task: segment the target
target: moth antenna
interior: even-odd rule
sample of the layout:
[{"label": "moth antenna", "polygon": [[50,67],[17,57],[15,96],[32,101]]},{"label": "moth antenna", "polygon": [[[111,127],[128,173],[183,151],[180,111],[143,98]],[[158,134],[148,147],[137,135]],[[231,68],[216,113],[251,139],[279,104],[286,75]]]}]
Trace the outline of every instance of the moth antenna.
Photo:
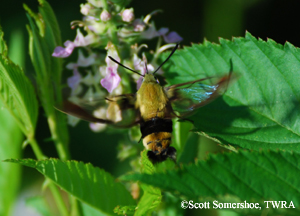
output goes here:
[{"label": "moth antenna", "polygon": [[145,62],[146,73],[148,74],[147,62]]},{"label": "moth antenna", "polygon": [[165,64],[174,53],[175,52],[179,45],[180,44],[176,44],[176,45],[169,56],[168,57],[154,72],[152,73],[154,74]]},{"label": "moth antenna", "polygon": [[112,61],[125,68],[126,69],[131,70],[129,71],[133,71],[132,72],[144,77],[145,76],[139,73],[140,72],[135,71],[132,69],[122,64],[110,56],[108,56]]}]

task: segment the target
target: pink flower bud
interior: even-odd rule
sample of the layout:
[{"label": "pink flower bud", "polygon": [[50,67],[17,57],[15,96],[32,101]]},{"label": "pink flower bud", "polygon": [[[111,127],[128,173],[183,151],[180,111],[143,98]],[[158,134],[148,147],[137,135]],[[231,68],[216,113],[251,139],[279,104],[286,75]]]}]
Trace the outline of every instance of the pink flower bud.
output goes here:
[{"label": "pink flower bud", "polygon": [[134,15],[133,10],[131,7],[130,9],[126,9],[122,12],[121,17],[122,15],[122,20],[126,22],[132,22],[134,19]]},{"label": "pink flower bud", "polygon": [[109,21],[111,19],[111,15],[107,10],[103,10],[100,16],[100,19],[104,22]]}]

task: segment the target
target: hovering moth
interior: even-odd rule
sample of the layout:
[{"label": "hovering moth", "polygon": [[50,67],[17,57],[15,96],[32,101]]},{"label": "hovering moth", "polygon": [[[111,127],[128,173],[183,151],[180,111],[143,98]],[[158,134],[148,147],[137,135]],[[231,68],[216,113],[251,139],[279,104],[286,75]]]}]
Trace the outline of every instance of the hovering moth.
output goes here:
[{"label": "hovering moth", "polygon": [[[213,80],[213,77],[209,77],[166,87],[161,86],[155,74],[162,66],[171,57],[178,47],[178,43],[168,57],[153,73],[146,71],[147,72],[143,75],[125,66],[111,57],[108,57],[116,63],[129,70],[142,76],[143,81],[138,91],[134,94],[124,94],[105,98],[92,104],[92,102],[84,102],[77,104],[69,102],[65,102],[63,106],[57,109],[67,114],[75,116],[84,120],[96,123],[102,123],[111,125],[117,127],[130,127],[139,124],[144,147],[148,150],[148,157],[154,163],[161,162],[169,158],[176,161],[176,149],[171,146],[172,134],[172,119],[175,118],[183,119],[192,114],[197,109],[207,104],[220,95],[226,89],[231,77],[231,73],[218,79],[213,84],[209,85],[203,84],[202,82],[209,79]],[[106,118],[98,118],[88,111],[91,106],[96,107],[107,106]],[[116,118],[117,114],[122,113],[120,118]]]}]

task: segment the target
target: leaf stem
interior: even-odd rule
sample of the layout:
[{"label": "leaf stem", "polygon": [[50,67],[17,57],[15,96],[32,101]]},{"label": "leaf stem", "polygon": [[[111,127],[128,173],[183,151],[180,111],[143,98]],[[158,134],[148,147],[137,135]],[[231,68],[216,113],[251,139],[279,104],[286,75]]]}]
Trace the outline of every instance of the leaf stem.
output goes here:
[{"label": "leaf stem", "polygon": [[69,157],[69,153],[67,148],[68,142],[68,133],[66,123],[64,122],[65,120],[63,115],[57,112],[54,108],[54,103],[55,99],[54,98],[60,99],[62,97],[58,95],[53,95],[55,94],[50,83],[48,82],[44,82],[44,81],[41,76],[38,76],[37,82],[40,83],[41,89],[40,87],[41,95],[40,93],[40,98],[42,98],[42,104],[46,114],[49,127],[52,137],[54,143],[60,159],[63,160],[67,160],[71,157]]},{"label": "leaf stem", "polygon": [[43,153],[41,149],[40,149],[38,144],[35,138],[34,137],[32,138],[28,138],[28,141],[30,145],[31,146],[33,151],[35,155],[38,160],[43,160],[48,158],[43,154]]},{"label": "leaf stem", "polygon": [[68,216],[69,214],[67,208],[57,187],[53,182],[50,182],[49,185],[49,189],[50,189],[56,203],[61,216]]},{"label": "leaf stem", "polygon": [[66,160],[70,159],[69,153],[67,149],[67,145],[64,141],[60,133],[61,131],[57,130],[59,129],[58,121],[59,122],[58,118],[57,117],[59,114],[56,117],[55,113],[56,114],[54,109],[52,109],[51,113],[48,113],[48,122],[52,137],[53,140],[60,159],[62,160]]}]

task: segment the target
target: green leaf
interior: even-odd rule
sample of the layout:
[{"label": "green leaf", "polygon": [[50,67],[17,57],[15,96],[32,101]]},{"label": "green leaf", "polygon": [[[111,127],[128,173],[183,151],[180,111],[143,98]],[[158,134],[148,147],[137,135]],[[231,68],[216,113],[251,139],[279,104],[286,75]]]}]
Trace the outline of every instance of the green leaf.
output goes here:
[{"label": "green leaf", "polygon": [[55,48],[62,43],[61,40],[61,35],[58,23],[55,15],[51,7],[46,0],[39,0],[40,5],[39,10],[40,14],[35,14],[28,6],[24,4],[24,7],[27,12],[27,16],[31,27],[27,27],[29,34],[30,38],[30,42],[29,46],[31,59],[37,74],[37,80],[40,85],[45,85],[47,86],[56,85],[54,89],[56,90],[56,97],[61,101],[61,88],[60,88],[62,68],[62,58],[56,58],[51,56]]},{"label": "green leaf", "polygon": [[141,172],[147,174],[153,174],[155,172],[155,168],[151,161],[148,158],[147,154],[147,150],[143,150],[141,153],[141,163],[142,165]]},{"label": "green leaf", "polygon": [[[29,138],[34,137],[35,128],[37,120],[38,110],[38,105],[33,86],[25,75],[20,67],[16,65],[7,58],[4,55],[0,54],[0,98],[5,106],[10,112],[14,117],[19,126],[25,135]],[[4,41],[0,39],[0,44]]]},{"label": "green leaf", "polygon": [[[139,202],[136,209],[137,209],[134,215],[137,216],[150,214],[151,212],[157,208],[157,207],[161,202],[162,197],[160,189],[145,184],[141,184],[141,188],[142,188],[144,193]],[[145,150],[141,153],[142,169],[142,173],[144,173],[150,175],[154,173],[155,169],[153,165],[149,160],[147,156],[147,151]]]},{"label": "green leaf", "polygon": [[30,24],[27,28],[29,35],[29,52],[31,59],[33,65],[35,69],[37,77],[37,82],[40,84],[47,81],[48,80],[50,80],[50,75],[48,71],[51,67],[51,59],[50,50],[45,40],[44,41],[45,35],[45,22],[43,22],[38,14],[36,14],[32,11],[24,3],[24,7],[27,12],[27,16]]},{"label": "green leaf", "polygon": [[179,170],[171,170],[164,173],[144,174],[132,174],[121,177],[121,180],[134,180],[166,190],[176,194],[183,195],[195,201],[198,199],[205,200],[211,200],[215,199],[220,200],[222,196],[232,197],[235,202],[245,201],[250,202],[262,202],[268,200],[280,200],[287,201],[288,205],[292,200],[295,207],[299,209],[300,203],[300,183],[297,175],[300,171],[300,155],[295,153],[283,152],[251,152],[241,151],[238,153],[231,153],[211,155],[207,161],[198,161],[198,163],[191,165],[183,165]]},{"label": "green leaf", "polygon": [[[0,144],[0,159],[2,160],[8,158],[19,158],[22,150],[21,146],[23,138],[22,132],[19,128],[14,119],[7,110],[3,109],[0,112],[0,135],[1,139]],[[21,178],[21,170],[19,165],[13,164],[4,163],[0,162],[0,204],[0,215],[12,215],[8,212],[12,212],[14,203],[19,186]],[[0,107],[4,106],[0,100]]]},{"label": "green leaf", "polygon": [[167,71],[165,74],[170,84],[180,83],[210,76],[214,76],[221,77],[229,74],[230,68],[230,61],[232,61],[234,74],[238,74],[239,78],[237,81],[231,83],[223,97],[202,108],[191,118],[195,124],[195,132],[217,138],[219,142],[225,144],[230,143],[245,148],[258,150],[261,149],[279,149],[300,152],[300,121],[297,120],[300,115],[299,97],[300,99],[300,75],[299,71],[300,65],[300,50],[287,42],[284,46],[276,43],[270,39],[266,42],[260,39],[258,40],[247,32],[245,37],[233,38],[232,41],[220,39],[220,45],[205,41],[203,44],[195,45],[177,51],[165,67]]},{"label": "green leaf", "polygon": [[177,162],[180,164],[180,163],[184,163],[186,164],[190,162],[194,162],[195,158],[197,158],[197,154],[199,150],[199,138],[200,138],[197,134],[193,133],[190,133],[190,135],[187,140],[185,144],[184,148],[182,151],[182,153],[178,158]]},{"label": "green leaf", "polygon": [[24,134],[28,137],[34,137],[34,133],[37,119],[38,109],[37,99],[36,99],[34,90],[32,85],[24,74],[21,68],[13,63],[8,59],[1,55],[0,56],[0,90],[1,92],[0,97],[5,105],[13,115],[17,121]]},{"label": "green leaf", "polygon": [[141,184],[141,188],[143,189],[144,193],[141,199],[138,204],[137,209],[134,215],[136,216],[140,216],[149,214],[158,207],[161,202],[162,197],[160,189],[144,184]]},{"label": "green leaf", "polygon": [[56,159],[52,159],[37,161],[31,159],[19,160],[11,159],[5,161],[17,163],[34,168],[53,181],[60,187],[77,198],[81,201],[86,203],[104,213],[109,215],[113,215],[113,209],[118,205],[134,205],[135,203],[130,194],[122,184],[115,181],[115,179],[108,173],[96,167],[94,167],[90,164],[85,164],[81,162],[71,161],[66,161],[64,162]]},{"label": "green leaf", "polygon": [[[44,38],[45,42],[48,46],[49,52],[51,54],[57,46],[62,44],[61,37],[61,35],[59,25],[55,15],[51,7],[48,2],[43,0],[39,0],[41,7],[39,7],[39,11],[41,14],[43,18],[43,22],[45,23],[45,34]],[[51,57],[50,60],[51,62],[49,70],[53,76],[53,78],[57,84],[61,82],[62,64],[62,60],[61,58],[57,58]]]},{"label": "green leaf", "polygon": [[60,158],[66,160],[69,158],[67,150],[66,151],[69,140],[66,121],[66,116],[63,114],[58,112],[54,109],[54,105],[60,104],[62,101],[61,81],[62,63],[62,59],[52,57],[52,54],[56,46],[61,45],[61,38],[58,24],[53,11],[48,3],[44,0],[39,0],[41,6],[39,8],[40,14],[36,14],[28,7],[24,3],[24,7],[27,12],[27,16],[30,24],[27,28],[29,35],[29,51],[32,63],[35,69],[37,85],[39,89],[39,97],[48,119],[48,124]]}]

